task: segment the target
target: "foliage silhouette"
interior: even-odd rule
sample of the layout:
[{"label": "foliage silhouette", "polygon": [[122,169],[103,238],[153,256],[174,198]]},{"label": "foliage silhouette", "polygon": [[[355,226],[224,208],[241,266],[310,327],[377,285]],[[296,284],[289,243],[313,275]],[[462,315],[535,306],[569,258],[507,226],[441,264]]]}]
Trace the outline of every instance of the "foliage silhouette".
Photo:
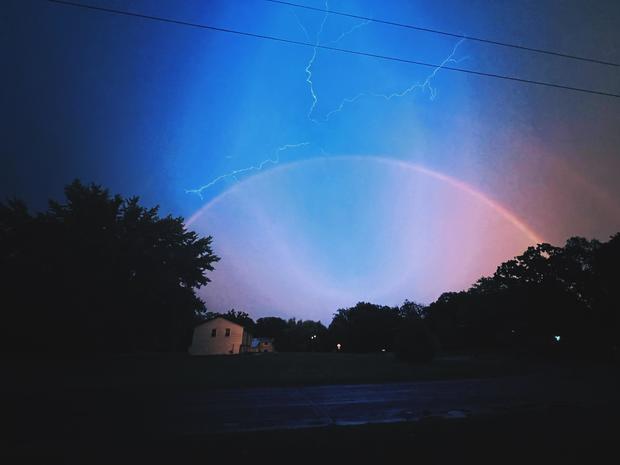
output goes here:
[{"label": "foliage silhouette", "polygon": [[351,308],[339,309],[335,315],[329,327],[332,340],[341,344],[342,350],[349,352],[395,352],[402,359],[412,362],[430,361],[434,357],[436,344],[424,320],[425,307],[415,302],[405,301],[401,307],[390,307],[361,302]]},{"label": "foliage silhouette", "polygon": [[331,340],[327,329],[320,321],[302,320],[291,319],[287,320],[277,317],[265,317],[257,320],[256,331],[256,336],[270,337],[274,339],[274,345],[276,350],[283,352],[320,352],[329,351],[331,346]]},{"label": "foliage silhouette", "polygon": [[620,237],[617,233],[606,243],[577,237],[569,238],[563,248],[544,243],[529,248],[521,255],[501,264],[492,276],[481,278],[467,291],[445,293],[429,306],[426,314],[429,327],[439,338],[443,348],[452,349],[477,348],[509,348],[519,352],[537,356],[555,354],[577,356],[618,357],[619,312],[616,295],[620,280]]},{"label": "foliage silhouette", "polygon": [[353,307],[345,309],[339,309],[332,319],[329,330],[336,343],[340,343],[343,349],[349,352],[361,352],[392,351],[395,333],[400,319],[398,308],[383,306],[365,302],[359,302]]},{"label": "foliage silhouette", "polygon": [[48,211],[32,216],[23,203],[15,200],[0,205],[0,224],[1,288],[5,321],[1,345],[4,352],[63,352],[70,353],[160,351],[185,350],[191,339],[191,332],[198,314],[204,311],[204,303],[195,295],[195,289],[210,282],[204,272],[213,270],[213,264],[220,259],[211,250],[211,237],[199,238],[196,233],[186,230],[182,218],[159,217],[157,208],[142,208],[137,197],[124,199],[95,184],[87,186],[76,180],[65,188],[66,204],[50,200]]}]

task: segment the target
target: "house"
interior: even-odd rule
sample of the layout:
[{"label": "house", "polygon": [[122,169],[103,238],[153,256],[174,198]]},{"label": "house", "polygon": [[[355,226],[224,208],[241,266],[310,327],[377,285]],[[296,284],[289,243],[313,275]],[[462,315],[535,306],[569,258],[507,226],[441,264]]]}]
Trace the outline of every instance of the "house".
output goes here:
[{"label": "house", "polygon": [[255,353],[274,352],[273,339],[264,337],[259,337],[261,338],[256,338],[252,339],[251,345],[249,351]]},{"label": "house", "polygon": [[221,317],[217,317],[200,324],[194,330],[192,342],[188,352],[192,355],[238,354],[249,351],[252,340],[252,335],[242,326],[238,324]]}]

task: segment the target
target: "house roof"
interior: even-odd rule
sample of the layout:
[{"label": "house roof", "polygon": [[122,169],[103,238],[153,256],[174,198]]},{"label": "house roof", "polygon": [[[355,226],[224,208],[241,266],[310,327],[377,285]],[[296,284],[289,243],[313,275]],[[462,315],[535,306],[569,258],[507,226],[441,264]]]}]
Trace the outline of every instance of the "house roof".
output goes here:
[{"label": "house roof", "polygon": [[196,327],[200,326],[217,321],[218,320],[223,320],[228,323],[232,325],[234,325],[244,329],[245,331],[245,327],[226,318],[219,316],[214,318],[201,322],[196,325]]}]

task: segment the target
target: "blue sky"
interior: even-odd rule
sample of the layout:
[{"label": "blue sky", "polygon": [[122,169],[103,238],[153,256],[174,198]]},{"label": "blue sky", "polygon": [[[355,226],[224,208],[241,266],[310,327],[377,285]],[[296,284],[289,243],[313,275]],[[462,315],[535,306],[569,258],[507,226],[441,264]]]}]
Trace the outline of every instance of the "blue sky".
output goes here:
[{"label": "blue sky", "polygon": [[[444,268],[468,270],[459,280],[445,270],[432,278],[438,289],[464,285],[522,247],[523,232],[493,223],[493,212],[478,208],[474,198],[459,213],[450,208],[467,196],[447,183],[426,185],[419,173],[401,179],[398,169],[369,161],[373,156],[413,164],[461,182],[510,211],[541,238],[558,244],[574,234],[603,238],[620,229],[620,188],[617,184],[620,108],[616,99],[512,83],[439,70],[428,87],[385,99],[427,79],[433,69],[320,50],[306,48],[28,0],[9,2],[2,20],[2,51],[9,65],[3,77],[3,153],[0,195],[24,197],[34,208],[42,208],[47,198],[60,198],[63,186],[75,178],[98,182],[123,195],[140,195],[145,204],[161,204],[162,212],[188,217],[220,195],[218,216],[200,222],[201,231],[229,244],[222,251],[221,271],[204,293],[210,307],[221,310],[234,305],[258,314],[274,313],[326,319],[336,305],[354,304],[355,294],[392,303],[404,297],[428,301],[438,291],[407,283],[391,294],[366,292],[376,278],[396,280],[401,257],[418,247],[426,253],[416,258],[430,263],[457,238],[433,241],[428,232],[445,224],[455,228],[464,217],[477,219],[467,251],[474,263],[446,264]],[[465,40],[453,51],[458,39],[401,29],[254,0],[134,1],[91,0],[91,4],[240,30],[441,64],[454,51],[457,66],[620,93],[618,69],[498,48]],[[617,3],[470,1],[428,2],[331,0],[330,9],[620,62],[620,7]],[[288,259],[268,265],[300,269],[317,282],[340,282],[346,298],[329,300],[325,286],[303,295],[308,304],[295,305],[294,290],[309,283],[272,279],[268,286],[259,286],[267,297],[261,301],[253,290],[267,269],[257,268],[245,279],[223,263],[243,263],[242,245],[230,241],[234,236],[258,250],[270,227],[281,231],[269,247],[252,258],[262,260],[286,245]],[[235,207],[241,216],[260,209],[264,231],[256,221],[230,221]],[[430,225],[413,243],[403,232],[423,221]],[[415,201],[403,202],[403,192],[413,196],[411,182],[416,183]],[[385,229],[374,228],[391,205]],[[220,179],[198,195],[186,192]],[[279,171],[267,158],[296,168]],[[364,96],[334,112],[347,97]],[[398,216],[407,218],[408,226],[398,233]],[[492,253],[483,253],[490,242],[503,245]],[[251,191],[254,205],[238,204]],[[420,269],[410,282],[426,282]],[[304,0],[305,4],[323,8],[324,2]],[[354,161],[328,162],[339,157],[350,157]],[[262,165],[264,174],[248,168]],[[348,230],[354,219],[359,228]]]}]

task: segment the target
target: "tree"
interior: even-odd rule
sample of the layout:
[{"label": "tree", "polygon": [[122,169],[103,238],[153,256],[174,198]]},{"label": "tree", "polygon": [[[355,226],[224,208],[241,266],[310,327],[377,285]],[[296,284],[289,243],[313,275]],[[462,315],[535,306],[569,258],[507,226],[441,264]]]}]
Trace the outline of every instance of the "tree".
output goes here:
[{"label": "tree", "polygon": [[213,266],[219,259],[211,249],[211,237],[199,238],[195,232],[186,230],[181,217],[159,217],[158,208],[142,208],[137,197],[124,199],[95,184],[86,186],[76,180],[65,188],[66,204],[50,201],[48,211],[34,215],[30,214],[23,203],[14,200],[0,205],[0,245],[2,282],[1,287],[6,332],[0,343],[4,351],[124,352],[141,350],[158,351],[186,350],[197,315],[206,309],[194,291],[210,281],[204,272],[214,270]]},{"label": "tree", "polygon": [[399,311],[397,307],[382,306],[366,302],[359,302],[353,308],[339,309],[332,319],[329,330],[335,343],[340,343],[345,351],[356,352],[375,352],[385,350],[391,352],[394,340],[394,336],[400,320]]},{"label": "tree", "polygon": [[291,319],[288,323],[288,328],[285,337],[292,351],[301,352],[317,352],[328,351],[331,346],[327,328],[320,321],[304,320],[299,320]]},{"label": "tree", "polygon": [[620,360],[620,306],[619,302],[620,278],[620,233],[616,233],[594,253],[592,268],[593,282],[592,287],[592,302],[593,318],[597,326],[596,345],[601,348],[604,354],[612,357],[616,360]]},{"label": "tree", "polygon": [[404,319],[420,317],[418,318],[425,318],[426,314],[427,307],[423,305],[409,300],[405,300],[403,304],[399,308],[399,316]]},{"label": "tree", "polygon": [[469,331],[471,312],[470,310],[472,298],[468,293],[463,291],[459,292],[448,292],[444,293],[426,309],[426,321],[431,331],[438,336],[443,349],[457,349],[470,346],[469,340],[470,330]]},{"label": "tree", "polygon": [[527,249],[523,254],[501,264],[492,276],[480,278],[468,291],[443,294],[427,311],[427,321],[439,337],[444,347],[455,348],[493,347],[512,347],[529,353],[541,355],[558,352],[574,355],[617,353],[620,345],[617,338],[619,314],[616,295],[620,280],[620,235],[615,235],[607,243],[576,237],[569,238],[563,248],[541,243]]},{"label": "tree", "polygon": [[279,351],[285,351],[286,349],[285,335],[288,328],[288,324],[284,319],[277,317],[264,317],[258,319],[256,323],[255,335],[258,337],[266,337],[274,339],[274,348]]}]

